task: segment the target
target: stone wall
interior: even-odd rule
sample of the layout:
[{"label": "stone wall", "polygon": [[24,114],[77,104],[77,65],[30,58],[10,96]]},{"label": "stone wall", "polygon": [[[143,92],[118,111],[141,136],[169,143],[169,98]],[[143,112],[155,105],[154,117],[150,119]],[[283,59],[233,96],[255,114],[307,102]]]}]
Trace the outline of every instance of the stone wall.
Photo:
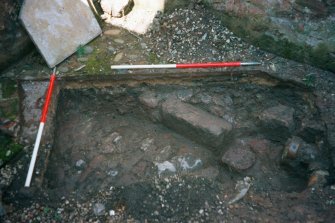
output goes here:
[{"label": "stone wall", "polygon": [[204,0],[210,7],[214,8],[223,19],[228,27],[234,32],[250,41],[254,44],[264,49],[275,53],[286,58],[308,63],[335,72],[335,0]]}]

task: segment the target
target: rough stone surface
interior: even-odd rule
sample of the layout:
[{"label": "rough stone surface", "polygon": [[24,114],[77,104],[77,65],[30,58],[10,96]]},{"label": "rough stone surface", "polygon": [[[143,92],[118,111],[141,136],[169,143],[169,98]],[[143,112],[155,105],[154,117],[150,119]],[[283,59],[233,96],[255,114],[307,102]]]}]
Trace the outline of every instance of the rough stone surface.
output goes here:
[{"label": "rough stone surface", "polygon": [[277,105],[279,106],[272,107],[265,110],[259,116],[264,133],[264,134],[268,135],[271,139],[280,141],[285,138],[288,137],[295,127],[294,118],[294,109],[283,105]]},{"label": "rough stone surface", "polygon": [[222,162],[227,165],[233,169],[237,171],[241,171],[246,170],[253,166],[256,160],[256,157],[254,153],[250,150],[249,146],[245,145],[242,143],[236,143],[227,150],[224,154],[222,158]]},{"label": "rough stone surface", "polygon": [[167,99],[162,105],[161,111],[162,115],[163,123],[169,127],[184,135],[185,135],[198,142],[206,144],[212,146],[219,146],[227,136],[227,135],[232,129],[232,125],[226,121],[207,112],[193,106],[189,104],[187,104],[175,99]]}]

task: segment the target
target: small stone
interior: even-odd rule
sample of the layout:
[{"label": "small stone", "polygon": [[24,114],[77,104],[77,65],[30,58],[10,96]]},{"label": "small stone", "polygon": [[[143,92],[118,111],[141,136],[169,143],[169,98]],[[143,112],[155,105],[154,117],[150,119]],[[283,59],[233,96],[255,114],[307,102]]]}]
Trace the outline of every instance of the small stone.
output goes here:
[{"label": "small stone", "polygon": [[111,29],[104,32],[105,35],[113,36],[116,36],[120,34],[121,32],[121,30],[119,29]]},{"label": "small stone", "polygon": [[114,210],[110,210],[109,213],[110,216],[115,216],[115,211]]},{"label": "small stone", "polygon": [[94,50],[95,49],[91,46],[85,46],[84,49],[85,54],[91,54]]},{"label": "small stone", "polygon": [[87,62],[88,60],[88,58],[86,57],[81,57],[77,59],[79,62]]},{"label": "small stone", "polygon": [[122,136],[117,132],[113,132],[110,136],[111,140],[114,144],[118,144],[122,138]]},{"label": "small stone", "polygon": [[87,163],[83,160],[81,159],[77,161],[76,162],[76,167],[79,168],[83,168],[86,164]]},{"label": "small stone", "polygon": [[202,209],[200,209],[199,212],[200,215],[203,215],[204,214],[204,210]]},{"label": "small stone", "polygon": [[148,92],[148,91],[144,93],[139,96],[139,99],[142,104],[150,108],[156,108],[158,105],[160,101],[156,95],[156,93],[152,92]]},{"label": "small stone", "polygon": [[116,170],[110,170],[110,172],[109,170],[107,174],[110,176],[114,177],[118,175],[118,171]]},{"label": "small stone", "polygon": [[147,45],[144,43],[140,43],[142,49],[147,49]]},{"label": "small stone", "polygon": [[116,55],[113,60],[114,62],[118,62],[122,59],[124,54],[121,52],[117,54]]},{"label": "small stone", "polygon": [[110,46],[109,45],[108,50],[109,52],[114,54],[116,50],[114,47]]},{"label": "small stone", "polygon": [[209,95],[205,93],[206,94],[201,94],[200,97],[201,102],[207,104],[208,104],[212,101],[212,97]]},{"label": "small stone", "polygon": [[114,39],[113,41],[119,44],[124,44],[124,40],[120,39]]},{"label": "small stone", "polygon": [[143,140],[140,148],[142,151],[147,151],[151,146],[152,148],[152,145],[154,141],[155,140],[151,138],[147,138]]},{"label": "small stone", "polygon": [[193,90],[191,89],[185,89],[177,91],[177,95],[178,99],[183,100],[181,101],[186,101],[190,100],[193,95]]},{"label": "small stone", "polygon": [[7,150],[6,155],[5,153],[6,157],[8,157],[13,153],[9,150]]},{"label": "small stone", "polygon": [[256,160],[256,156],[255,155],[248,146],[243,144],[244,143],[236,143],[227,150],[224,154],[222,158],[222,162],[232,168],[238,171],[242,171],[250,168],[254,164]]},{"label": "small stone", "polygon": [[62,73],[67,73],[69,70],[69,68],[65,66],[61,66],[57,69]]},{"label": "small stone", "polygon": [[131,60],[136,60],[138,57],[138,55],[133,54],[131,55],[127,55],[127,57]]},{"label": "small stone", "polygon": [[97,203],[93,205],[93,210],[95,215],[100,216],[104,214],[105,210],[105,205],[101,203]]}]

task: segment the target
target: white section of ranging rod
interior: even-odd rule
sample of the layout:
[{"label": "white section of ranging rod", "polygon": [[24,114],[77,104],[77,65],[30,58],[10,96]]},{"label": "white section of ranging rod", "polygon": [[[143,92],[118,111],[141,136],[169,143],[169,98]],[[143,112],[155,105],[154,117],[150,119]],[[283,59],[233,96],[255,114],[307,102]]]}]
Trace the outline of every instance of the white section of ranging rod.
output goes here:
[{"label": "white section of ranging rod", "polygon": [[176,64],[164,64],[148,65],[128,65],[124,64],[126,65],[113,65],[112,64],[111,69],[147,69],[164,68],[176,68]]},{"label": "white section of ranging rod", "polygon": [[261,65],[261,63],[259,62],[241,62],[241,66],[248,66]]},{"label": "white section of ranging rod", "polygon": [[29,167],[29,168],[25,184],[25,187],[30,187],[30,185],[32,177],[35,164],[38,152],[41,139],[45,123],[41,122],[40,123],[36,139],[35,143],[31,160]]}]

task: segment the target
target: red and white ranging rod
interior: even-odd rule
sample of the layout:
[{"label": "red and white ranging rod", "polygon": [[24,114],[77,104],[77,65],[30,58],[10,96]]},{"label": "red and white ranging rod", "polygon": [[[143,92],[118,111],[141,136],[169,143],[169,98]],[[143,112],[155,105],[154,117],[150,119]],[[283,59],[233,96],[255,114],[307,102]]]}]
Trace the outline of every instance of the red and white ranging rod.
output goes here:
[{"label": "red and white ranging rod", "polygon": [[40,123],[35,143],[31,160],[27,176],[25,183],[25,187],[30,187],[31,180],[33,173],[34,168],[41,139],[43,131],[47,116],[49,106],[56,77],[56,66],[53,70],[53,72],[50,77],[50,80],[44,105],[43,108],[41,116]]},{"label": "red and white ranging rod", "polygon": [[261,63],[257,62],[242,62],[236,61],[238,62],[216,62],[200,63],[196,63],[176,64],[163,64],[143,65],[113,65],[112,64],[111,69],[151,69],[172,68],[176,69],[195,68],[204,68],[231,67],[250,66],[261,65]]}]

